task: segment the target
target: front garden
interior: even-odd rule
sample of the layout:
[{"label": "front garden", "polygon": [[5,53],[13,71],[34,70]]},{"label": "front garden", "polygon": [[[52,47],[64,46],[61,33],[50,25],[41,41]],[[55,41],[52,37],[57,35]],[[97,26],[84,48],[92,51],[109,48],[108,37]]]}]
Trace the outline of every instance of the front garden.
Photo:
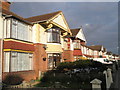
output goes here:
[{"label": "front garden", "polygon": [[[64,62],[59,64],[58,67],[54,70],[53,70],[46,72],[42,78],[40,78],[39,82],[40,83],[34,86],[37,87],[42,87],[57,88],[74,88],[85,89],[89,89],[89,90],[91,89],[91,85],[90,82],[94,79],[96,78],[102,81],[102,89],[105,89],[106,88],[105,81],[105,77],[103,73],[103,71],[107,69],[108,66],[101,64],[101,63],[90,60],[78,60],[80,61],[70,62]],[[57,87],[56,86],[57,83]]]}]

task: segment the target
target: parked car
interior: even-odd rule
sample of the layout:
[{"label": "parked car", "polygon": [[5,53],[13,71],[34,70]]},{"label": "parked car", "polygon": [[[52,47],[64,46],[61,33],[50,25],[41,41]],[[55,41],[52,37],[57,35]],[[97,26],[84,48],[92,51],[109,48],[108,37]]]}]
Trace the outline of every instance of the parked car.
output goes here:
[{"label": "parked car", "polygon": [[97,61],[102,63],[105,64],[112,64],[114,63],[110,61],[106,58],[94,58],[93,61]]}]

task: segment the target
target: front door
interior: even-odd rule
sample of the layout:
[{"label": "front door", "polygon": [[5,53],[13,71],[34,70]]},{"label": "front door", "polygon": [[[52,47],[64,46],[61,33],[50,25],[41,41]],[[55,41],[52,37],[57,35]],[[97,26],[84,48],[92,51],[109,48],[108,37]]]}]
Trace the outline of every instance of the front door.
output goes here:
[{"label": "front door", "polygon": [[56,67],[60,62],[61,58],[61,54],[57,53],[51,53],[53,54],[48,54],[48,69],[52,69]]}]

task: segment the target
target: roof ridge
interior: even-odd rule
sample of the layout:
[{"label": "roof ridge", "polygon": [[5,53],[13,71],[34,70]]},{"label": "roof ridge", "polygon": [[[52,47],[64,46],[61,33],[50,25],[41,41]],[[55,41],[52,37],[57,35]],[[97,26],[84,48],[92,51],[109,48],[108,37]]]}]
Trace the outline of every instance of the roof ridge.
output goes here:
[{"label": "roof ridge", "polygon": [[56,12],[49,13],[47,14],[39,15],[27,18],[24,19],[27,20],[31,22],[46,21],[54,17],[63,11],[58,11]]},{"label": "roof ridge", "polygon": [[71,30],[82,29],[80,28],[72,28],[74,29],[69,29]]},{"label": "roof ridge", "polygon": [[13,16],[18,18],[19,19],[24,21],[30,24],[30,23],[32,23],[27,20],[25,20],[25,18],[9,10],[3,9],[2,10],[3,15],[4,14]]},{"label": "roof ridge", "polygon": [[33,18],[36,17],[47,15],[57,13],[63,12],[61,11],[57,11],[55,12],[48,13],[46,14],[38,15],[26,18],[25,19]]}]

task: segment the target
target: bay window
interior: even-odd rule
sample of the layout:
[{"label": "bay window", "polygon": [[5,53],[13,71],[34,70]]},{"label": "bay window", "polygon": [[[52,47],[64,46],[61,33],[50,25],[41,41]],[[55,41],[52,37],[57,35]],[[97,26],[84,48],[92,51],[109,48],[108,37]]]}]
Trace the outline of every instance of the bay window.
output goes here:
[{"label": "bay window", "polygon": [[48,29],[48,42],[55,43],[60,43],[60,29],[56,28],[50,28],[52,29]]},{"label": "bay window", "polygon": [[12,32],[11,30],[12,34],[12,38],[17,38],[17,23],[19,23],[15,20],[13,20],[12,23]]},{"label": "bay window", "polygon": [[32,70],[33,68],[33,57],[32,59],[33,55],[32,57],[33,54],[32,53],[28,53],[14,52],[4,52],[4,58],[5,56],[4,63],[5,61],[4,68],[4,72],[14,72],[19,71]]},{"label": "bay window", "polygon": [[12,31],[11,36],[13,38],[27,41],[32,41],[31,36],[32,38],[32,27],[31,26],[17,20],[13,19],[12,20],[12,28],[11,33]]},{"label": "bay window", "polygon": [[81,49],[80,41],[78,40],[74,40],[74,49]]},{"label": "bay window", "polygon": [[9,65],[10,61],[9,63],[10,59],[10,53],[9,52],[5,52],[4,55],[4,72],[9,72]]}]

